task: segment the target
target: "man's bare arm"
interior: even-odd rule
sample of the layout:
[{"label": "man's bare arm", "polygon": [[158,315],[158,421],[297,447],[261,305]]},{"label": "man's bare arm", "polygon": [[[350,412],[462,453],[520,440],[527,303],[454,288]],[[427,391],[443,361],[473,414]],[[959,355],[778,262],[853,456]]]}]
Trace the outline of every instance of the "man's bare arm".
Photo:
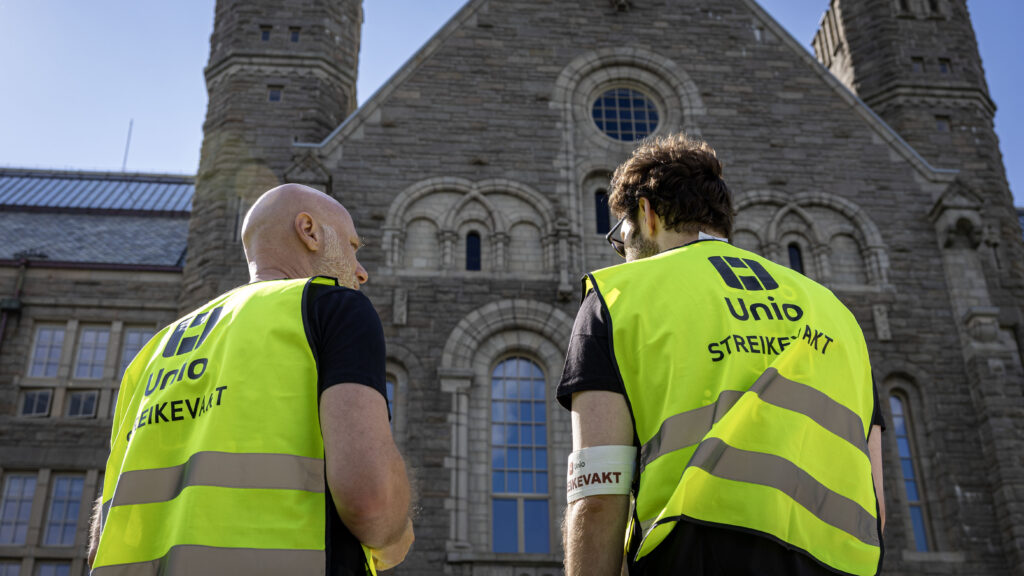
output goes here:
[{"label": "man's bare arm", "polygon": [[881,427],[877,425],[872,425],[869,435],[868,443],[872,472],[878,505],[882,531],[884,532],[886,517],[885,503],[883,481],[882,458],[881,437],[882,432]]},{"label": "man's bare arm", "polygon": [[413,538],[410,519],[410,488],[403,460],[392,438],[388,422],[386,401],[378,391],[360,384],[337,384],[324,391],[320,401],[320,417],[325,453],[327,480],[332,497],[343,522],[361,543],[382,553],[374,555],[395,565],[404,557]]},{"label": "man's bare arm", "polygon": [[[567,576],[608,576],[620,574],[623,558],[623,547],[630,499],[627,495],[595,495],[582,498],[568,505],[564,525],[565,569]],[[573,450],[604,445],[631,446],[633,441],[632,421],[623,396],[617,393],[600,391],[574,393],[572,401]]]},{"label": "man's bare arm", "polygon": [[87,559],[88,565],[91,569],[94,563],[97,551],[102,528],[102,494],[95,502],[93,513],[91,520],[88,551],[88,555]]}]

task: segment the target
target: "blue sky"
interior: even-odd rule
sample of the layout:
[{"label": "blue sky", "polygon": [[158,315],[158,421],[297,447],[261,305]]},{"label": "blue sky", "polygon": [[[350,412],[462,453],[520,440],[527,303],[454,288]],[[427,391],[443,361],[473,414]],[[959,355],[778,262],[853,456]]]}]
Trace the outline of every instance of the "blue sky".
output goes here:
[{"label": "blue sky", "polygon": [[[139,0],[0,0],[0,60],[4,89],[0,90],[0,166],[98,170],[121,170],[129,121],[135,119],[127,170],[191,174],[197,170],[207,95],[202,73],[208,54],[215,0],[182,0],[174,3]],[[1024,168],[1018,161],[1024,154],[1024,103],[1018,96],[1023,86],[1016,26],[1024,19],[1024,0],[968,0],[993,100],[997,103],[996,127],[1017,206],[1024,206]],[[360,103],[373,94],[465,1],[455,0],[364,0],[365,20],[358,89]],[[808,47],[829,0],[760,0],[762,5],[803,45]]]}]

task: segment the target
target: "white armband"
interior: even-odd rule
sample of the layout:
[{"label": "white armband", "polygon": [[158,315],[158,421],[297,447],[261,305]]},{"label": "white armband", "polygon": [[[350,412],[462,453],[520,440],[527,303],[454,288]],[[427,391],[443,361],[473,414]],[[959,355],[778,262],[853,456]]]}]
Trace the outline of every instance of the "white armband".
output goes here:
[{"label": "white armband", "polygon": [[632,446],[594,446],[571,453],[568,460],[567,493],[567,502],[571,503],[583,497],[600,494],[613,494],[624,495],[629,494],[633,479],[636,454],[636,448]]}]

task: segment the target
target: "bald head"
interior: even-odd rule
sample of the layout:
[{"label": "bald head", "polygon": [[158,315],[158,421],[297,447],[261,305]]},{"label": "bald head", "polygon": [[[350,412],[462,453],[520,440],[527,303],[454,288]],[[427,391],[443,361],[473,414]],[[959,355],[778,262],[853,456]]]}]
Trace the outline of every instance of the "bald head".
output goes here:
[{"label": "bald head", "polygon": [[351,217],[346,209],[333,198],[313,188],[296,184],[286,184],[267,191],[254,204],[247,214],[242,227],[242,240],[252,281],[282,278],[300,278],[318,275],[333,276],[342,284],[357,289],[366,279],[366,272],[358,263],[354,254],[361,245]]}]

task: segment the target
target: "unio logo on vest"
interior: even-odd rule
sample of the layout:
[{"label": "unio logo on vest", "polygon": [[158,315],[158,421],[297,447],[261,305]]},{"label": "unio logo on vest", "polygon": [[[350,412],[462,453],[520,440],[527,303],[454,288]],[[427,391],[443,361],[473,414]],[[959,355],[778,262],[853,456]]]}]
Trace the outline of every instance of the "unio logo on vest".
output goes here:
[{"label": "unio logo on vest", "polygon": [[[756,260],[732,257],[713,256],[708,259],[718,272],[727,286],[732,288],[750,291],[773,290],[780,286],[761,264]],[[737,275],[736,270],[747,273],[743,275]]]}]

